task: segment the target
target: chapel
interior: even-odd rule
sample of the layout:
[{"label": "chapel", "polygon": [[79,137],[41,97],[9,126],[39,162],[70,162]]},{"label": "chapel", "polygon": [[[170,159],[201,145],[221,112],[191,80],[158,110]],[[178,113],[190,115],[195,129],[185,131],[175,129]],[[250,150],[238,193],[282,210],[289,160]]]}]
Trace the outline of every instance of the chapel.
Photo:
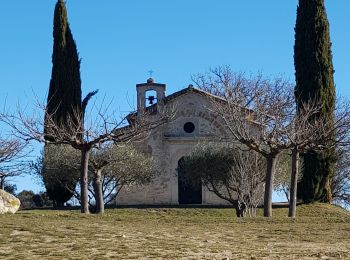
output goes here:
[{"label": "chapel", "polygon": [[156,164],[156,167],[160,173],[150,184],[141,186],[135,185],[130,185],[123,188],[118,195],[116,199],[116,205],[184,205],[188,204],[219,205],[224,205],[228,204],[227,202],[208,190],[200,182],[188,184],[182,181],[183,175],[179,166],[183,158],[191,153],[196,144],[200,142],[222,142],[225,138],[225,131],[219,119],[210,110],[211,104],[208,97],[216,97],[206,92],[198,89],[190,85],[188,87],[166,96],[166,84],[156,83],[154,79],[149,78],[146,83],[136,84],[137,98],[137,112],[131,114],[128,116],[142,116],[144,111],[151,111],[152,116],[156,118],[159,111],[169,110],[174,113],[172,120],[153,129],[149,135],[137,145],[143,151],[151,154]]}]

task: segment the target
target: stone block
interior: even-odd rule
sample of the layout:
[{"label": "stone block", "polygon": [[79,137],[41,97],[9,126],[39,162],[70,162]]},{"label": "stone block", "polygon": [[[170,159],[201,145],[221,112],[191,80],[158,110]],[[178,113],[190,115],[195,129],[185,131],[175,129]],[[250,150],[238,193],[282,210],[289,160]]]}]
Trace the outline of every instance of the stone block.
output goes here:
[{"label": "stone block", "polygon": [[3,190],[0,189],[0,214],[11,213],[13,214],[17,212],[20,206],[20,201],[19,199]]}]

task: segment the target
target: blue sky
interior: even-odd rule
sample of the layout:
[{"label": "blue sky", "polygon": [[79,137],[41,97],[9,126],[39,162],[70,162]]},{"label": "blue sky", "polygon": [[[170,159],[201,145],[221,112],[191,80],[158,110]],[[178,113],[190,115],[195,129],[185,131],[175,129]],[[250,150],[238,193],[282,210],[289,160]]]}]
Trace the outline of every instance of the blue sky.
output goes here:
[{"label": "blue sky", "polygon": [[[230,65],[233,70],[253,73],[260,71],[267,76],[282,75],[294,82],[293,47],[297,0],[247,0],[243,1],[233,0],[145,0],[103,0],[99,1],[85,0],[68,0],[67,5],[70,24],[82,61],[81,72],[83,93],[96,89],[100,90],[99,96],[113,97],[116,111],[131,111],[130,102],[135,103],[135,84],[145,82],[149,76],[148,71],[153,69],[156,82],[166,83],[168,94],[187,86],[191,81],[191,75],[202,72],[219,65]],[[0,93],[2,100],[7,99],[7,104],[14,107],[17,101],[28,106],[28,110],[33,109],[34,92],[44,101],[48,90],[51,68],[53,13],[56,0],[36,1],[11,0],[1,2],[0,31]],[[350,49],[349,16],[350,0],[326,0],[326,4],[330,25],[337,92],[344,96],[349,96]],[[40,190],[30,176],[16,180],[19,190],[26,189]]]}]

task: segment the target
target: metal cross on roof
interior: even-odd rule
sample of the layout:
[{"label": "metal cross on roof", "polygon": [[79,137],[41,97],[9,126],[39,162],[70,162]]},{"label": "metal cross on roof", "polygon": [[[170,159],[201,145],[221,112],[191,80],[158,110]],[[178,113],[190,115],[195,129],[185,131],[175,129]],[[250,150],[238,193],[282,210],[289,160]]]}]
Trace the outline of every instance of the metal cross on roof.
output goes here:
[{"label": "metal cross on roof", "polygon": [[150,78],[152,78],[154,71],[152,69],[148,71],[150,76]]}]

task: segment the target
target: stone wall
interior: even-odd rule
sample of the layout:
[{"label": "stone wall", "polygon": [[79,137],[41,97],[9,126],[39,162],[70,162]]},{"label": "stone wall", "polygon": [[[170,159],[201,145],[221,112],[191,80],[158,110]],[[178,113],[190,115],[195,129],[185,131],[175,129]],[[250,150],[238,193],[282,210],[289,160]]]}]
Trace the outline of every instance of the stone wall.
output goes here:
[{"label": "stone wall", "polygon": [[[150,150],[160,172],[160,175],[151,184],[139,187],[137,186],[129,186],[122,189],[116,201],[117,205],[133,205],[142,204],[165,205],[178,205],[178,184],[177,173],[178,161],[183,157],[189,155],[196,144],[207,141],[218,141],[226,136],[218,119],[209,113],[207,108],[210,104],[203,96],[196,93],[189,93],[178,97],[170,104],[177,110],[176,115],[171,122],[154,130],[147,140],[138,144],[141,151]],[[202,189],[202,204],[213,205],[224,205],[229,204],[204,187]],[[193,133],[186,133],[183,126],[187,122],[192,122],[195,126]]]}]

